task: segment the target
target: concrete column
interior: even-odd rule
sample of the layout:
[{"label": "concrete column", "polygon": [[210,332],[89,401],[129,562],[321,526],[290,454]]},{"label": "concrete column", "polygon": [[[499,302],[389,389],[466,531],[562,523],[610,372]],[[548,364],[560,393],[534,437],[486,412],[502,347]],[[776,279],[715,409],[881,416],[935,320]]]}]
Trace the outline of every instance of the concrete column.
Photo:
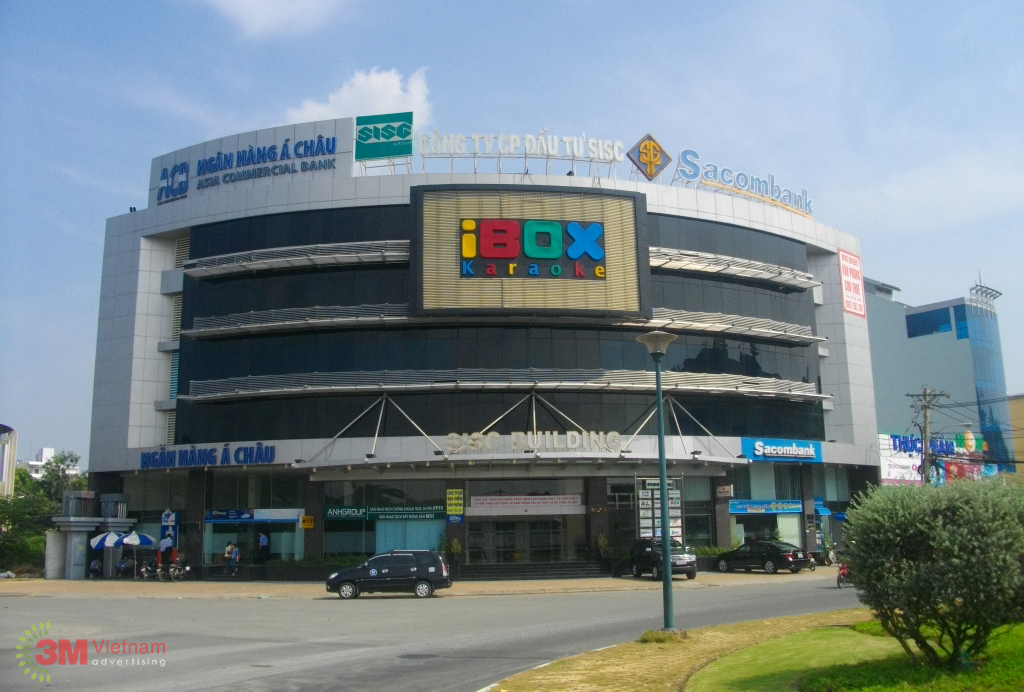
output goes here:
[{"label": "concrete column", "polygon": [[320,482],[314,482],[308,479],[302,479],[300,483],[299,494],[303,501],[303,505],[305,514],[313,517],[313,528],[304,530],[304,549],[306,557],[322,557],[324,553],[324,484]]},{"label": "concrete column", "polygon": [[602,476],[585,478],[586,498],[589,511],[588,532],[587,541],[589,548],[590,555],[594,557],[604,557],[598,555],[597,545],[598,537],[603,535],[607,539],[609,547],[611,539],[610,533],[610,520],[608,512],[608,502],[607,479]]},{"label": "concrete column", "polygon": [[715,545],[720,548],[730,549],[732,545],[731,526],[729,507],[730,496],[722,497],[717,488],[729,485],[727,477],[714,477],[713,482],[713,504]]},{"label": "concrete column", "polygon": [[815,515],[813,481],[813,466],[806,464],[801,464],[800,471],[801,496],[803,515],[803,543],[801,547],[809,551],[816,551]]},{"label": "concrete column", "polygon": [[[185,557],[194,570],[193,574],[199,574],[198,568],[203,564],[203,525],[205,514],[205,500],[208,472],[205,468],[189,468],[187,476],[187,482],[184,517],[178,516],[185,529],[184,542]],[[179,550],[183,547],[179,543]]]}]

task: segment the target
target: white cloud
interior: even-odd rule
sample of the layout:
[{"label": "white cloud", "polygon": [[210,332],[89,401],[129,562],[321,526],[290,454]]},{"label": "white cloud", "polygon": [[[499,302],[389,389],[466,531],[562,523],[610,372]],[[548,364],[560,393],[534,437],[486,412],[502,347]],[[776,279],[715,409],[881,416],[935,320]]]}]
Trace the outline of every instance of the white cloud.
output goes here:
[{"label": "white cloud", "polygon": [[290,33],[294,31],[296,20],[322,26],[345,4],[343,0],[199,0],[211,6],[229,21],[239,26],[247,36],[263,36],[281,33]]},{"label": "white cloud", "polygon": [[288,109],[285,116],[288,123],[297,123],[379,113],[413,111],[416,128],[421,129],[431,122],[432,106],[428,99],[429,92],[425,76],[426,68],[421,68],[410,75],[403,86],[401,74],[394,69],[383,71],[374,68],[367,72],[358,72],[337,90],[329,95],[326,102],[320,102],[310,99],[304,100],[299,107]]}]

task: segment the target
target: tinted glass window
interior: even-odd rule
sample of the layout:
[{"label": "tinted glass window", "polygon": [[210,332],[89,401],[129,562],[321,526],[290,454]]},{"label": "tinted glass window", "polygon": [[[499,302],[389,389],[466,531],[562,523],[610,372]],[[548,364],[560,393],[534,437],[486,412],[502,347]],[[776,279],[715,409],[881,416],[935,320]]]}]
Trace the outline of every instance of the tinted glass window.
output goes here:
[{"label": "tinted glass window", "polygon": [[907,336],[910,338],[951,331],[952,328],[949,307],[924,312],[906,315]]},{"label": "tinted glass window", "polygon": [[378,556],[371,558],[368,562],[368,568],[378,570],[389,569],[392,563],[392,556]]},{"label": "tinted glass window", "polygon": [[410,554],[395,554],[392,559],[392,569],[403,569],[408,570],[415,566],[415,562],[414,557]]}]

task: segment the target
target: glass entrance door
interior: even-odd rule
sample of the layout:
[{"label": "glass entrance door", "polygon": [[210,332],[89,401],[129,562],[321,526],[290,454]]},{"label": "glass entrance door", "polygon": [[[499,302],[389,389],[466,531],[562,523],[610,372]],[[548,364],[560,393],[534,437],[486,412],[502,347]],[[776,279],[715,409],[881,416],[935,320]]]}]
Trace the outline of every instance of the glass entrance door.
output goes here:
[{"label": "glass entrance door", "polygon": [[468,564],[498,564],[522,562],[563,562],[577,559],[577,547],[585,545],[585,534],[584,517],[580,515],[561,515],[544,517],[488,519],[470,520],[468,524]]}]

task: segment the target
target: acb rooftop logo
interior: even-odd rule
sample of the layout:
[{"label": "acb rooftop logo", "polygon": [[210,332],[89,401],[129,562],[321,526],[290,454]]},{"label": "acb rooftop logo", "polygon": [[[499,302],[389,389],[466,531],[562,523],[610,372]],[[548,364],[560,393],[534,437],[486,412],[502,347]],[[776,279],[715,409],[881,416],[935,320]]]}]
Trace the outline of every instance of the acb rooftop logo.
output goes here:
[{"label": "acb rooftop logo", "polygon": [[460,223],[461,237],[460,242],[461,278],[535,278],[601,280],[606,279],[604,236],[603,223],[594,222],[527,219],[462,219]]},{"label": "acb rooftop logo", "polygon": [[157,196],[157,203],[161,204],[187,196],[188,187],[189,165],[187,161],[174,164],[171,168],[164,167],[161,172]]},{"label": "acb rooftop logo", "polygon": [[412,156],[413,150],[413,112],[399,113],[356,117],[355,161]]}]

